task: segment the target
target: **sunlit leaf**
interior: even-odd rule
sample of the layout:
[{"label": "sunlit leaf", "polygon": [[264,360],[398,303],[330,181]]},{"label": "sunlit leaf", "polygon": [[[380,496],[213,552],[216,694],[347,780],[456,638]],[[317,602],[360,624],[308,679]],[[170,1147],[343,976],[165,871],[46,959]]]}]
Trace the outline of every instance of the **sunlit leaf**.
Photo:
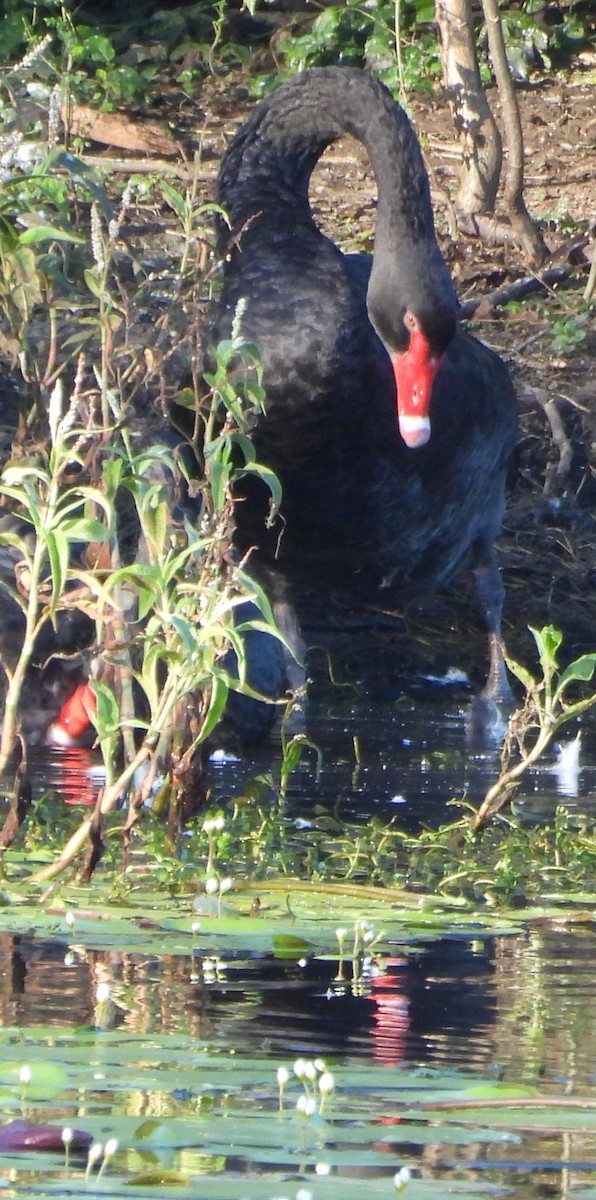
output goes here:
[{"label": "sunlit leaf", "polygon": [[558,652],[563,640],[563,635],[556,627],[550,625],[539,629],[529,626],[530,630],[535,640],[539,653],[541,665],[545,676],[549,676],[556,667]]},{"label": "sunlit leaf", "polygon": [[77,541],[84,543],[101,543],[109,540],[109,531],[104,524],[91,518],[81,517],[79,518],[67,518],[60,522],[60,529],[70,542]]},{"label": "sunlit leaf", "polygon": [[105,294],[105,287],[100,270],[96,267],[84,269],[83,275],[86,283],[89,290],[96,298],[101,299]]},{"label": "sunlit leaf", "polygon": [[110,736],[121,728],[121,721],[119,703],[112,689],[102,682],[94,680],[92,684],[97,703],[97,715],[92,719],[98,730],[100,736]]},{"label": "sunlit leaf", "polygon": [[27,229],[19,235],[20,245],[27,245],[49,241],[63,241],[80,244],[85,244],[86,240],[83,236],[78,234],[73,230],[62,229],[48,225],[38,225]]},{"label": "sunlit leaf", "polygon": [[588,682],[592,680],[596,667],[596,653],[591,653],[580,656],[569,665],[560,673],[557,690],[557,696],[561,695],[571,682]]},{"label": "sunlit leaf", "polygon": [[64,589],[69,558],[69,542],[63,531],[59,527],[46,534],[46,545],[51,568],[52,582],[52,609],[56,606]]},{"label": "sunlit leaf", "polygon": [[520,681],[528,693],[534,692],[538,686],[538,681],[524,665],[506,656],[506,662],[508,670]]}]

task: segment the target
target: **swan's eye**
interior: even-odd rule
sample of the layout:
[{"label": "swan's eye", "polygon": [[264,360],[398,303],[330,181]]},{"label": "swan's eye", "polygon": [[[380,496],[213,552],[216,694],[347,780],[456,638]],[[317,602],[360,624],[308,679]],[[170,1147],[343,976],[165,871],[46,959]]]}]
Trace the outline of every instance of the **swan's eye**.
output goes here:
[{"label": "swan's eye", "polygon": [[404,315],[404,323],[409,331],[413,332],[419,329],[419,323],[416,317],[412,312],[408,310]]}]

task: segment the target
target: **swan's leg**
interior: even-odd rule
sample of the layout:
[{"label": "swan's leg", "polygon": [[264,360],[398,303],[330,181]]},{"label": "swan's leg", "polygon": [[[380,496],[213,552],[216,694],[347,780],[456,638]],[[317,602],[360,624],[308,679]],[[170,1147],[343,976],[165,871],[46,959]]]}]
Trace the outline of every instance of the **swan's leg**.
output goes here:
[{"label": "swan's leg", "polygon": [[497,563],[492,539],[482,538],[476,545],[473,566],[477,599],[488,630],[490,663],[488,678],[481,695],[496,702],[510,703],[514,698],[509,684],[503,649],[501,622],[505,591]]}]

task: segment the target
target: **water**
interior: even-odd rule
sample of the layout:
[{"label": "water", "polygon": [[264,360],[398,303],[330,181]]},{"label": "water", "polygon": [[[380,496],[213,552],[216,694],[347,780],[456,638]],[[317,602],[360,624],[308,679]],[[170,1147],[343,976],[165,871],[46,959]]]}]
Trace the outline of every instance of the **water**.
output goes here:
[{"label": "water", "polygon": [[[367,820],[373,815],[383,818],[394,817],[411,832],[422,823],[437,825],[456,814],[447,807],[450,801],[463,799],[477,805],[498,775],[500,749],[492,736],[470,742],[471,700],[464,692],[446,688],[426,690],[425,696],[400,698],[397,702],[375,701],[372,709],[367,696],[349,697],[331,709],[327,703],[314,701],[309,704],[306,732],[313,743],[291,778],[287,796],[296,812],[307,816],[314,805],[338,810],[345,819]],[[586,722],[577,745],[576,726],[563,736],[564,755],[558,745],[544,763],[529,774],[519,793],[518,808],[533,818],[551,820],[556,806],[563,803],[571,811],[596,814],[596,729],[593,721]],[[37,748],[32,752],[30,778],[36,795],[52,789],[69,804],[93,804],[102,780],[100,760],[94,751]],[[213,802],[235,795],[254,775],[279,777],[281,754],[276,733],[268,745],[242,754],[226,751],[213,754],[207,767]],[[314,746],[322,753],[319,767]]]},{"label": "water", "polygon": [[[596,933],[589,926],[576,930],[532,930],[519,937],[499,937],[478,943],[452,938],[391,953],[383,974],[362,979],[357,987],[336,981],[336,964],[312,960],[303,966],[239,954],[224,960],[107,952],[26,937],[2,939],[0,1100],[5,1120],[21,1112],[17,1088],[6,1089],[6,1073],[24,1062],[51,1061],[64,1072],[64,1084],[24,1102],[25,1115],[85,1129],[99,1138],[118,1136],[122,1148],[99,1194],[132,1195],[143,1171],[176,1169],[198,1195],[295,1197],[305,1185],[316,1198],[340,1194],[331,1185],[364,1178],[392,1194],[391,1176],[405,1164],[414,1176],[407,1192],[414,1198],[467,1187],[478,1197],[497,1184],[518,1199],[587,1185],[596,1166],[596,1129],[590,1111],[570,1112],[576,1126],[561,1128],[566,1115],[523,1107],[516,1113],[487,1110],[480,1126],[467,1128],[468,1112],[428,1122],[416,1112],[399,1117],[406,1097],[448,1095],[478,1079],[527,1084],[540,1096],[596,1100],[596,1005],[593,986]],[[277,1066],[291,1067],[298,1056],[324,1056],[337,1081],[326,1123],[295,1133],[296,1081],[289,1083],[285,1114],[277,1114]],[[0,1155],[0,1178],[9,1194],[46,1194],[46,1187],[77,1191],[83,1167],[64,1169],[59,1156],[38,1155],[39,1167],[20,1168],[18,1156]],[[96,1000],[98,983],[108,984],[113,1001],[102,1015]],[[316,1164],[330,1166],[330,1178],[317,1179]]]},{"label": "water", "polygon": [[336,964],[312,959],[304,967],[269,957],[250,958],[245,954],[229,955],[214,968],[211,960],[177,955],[169,960],[148,955],[75,949],[69,952],[62,941],[3,935],[1,1027],[75,1029],[94,1023],[97,982],[108,982],[117,1006],[107,1025],[114,1030],[157,1035],[183,1033],[220,1051],[233,1045],[236,1055],[266,1053],[273,1062],[291,1061],[300,1055],[323,1056],[346,1064],[373,1061],[386,1067],[421,1066],[459,1069],[513,1082],[519,1081],[564,1094],[582,1090],[596,1095],[596,1003],[593,990],[593,965],[596,952],[596,934],[588,927],[577,930],[546,930],[474,942],[452,938],[390,953],[382,974],[365,979],[358,988],[336,982]]},{"label": "water", "polygon": [[[10,933],[11,913],[2,919],[0,994],[0,1114],[4,1122],[17,1117],[81,1128],[102,1141],[116,1135],[121,1146],[95,1190],[102,1195],[193,1195],[234,1200],[337,1200],[365,1184],[372,1195],[394,1196],[393,1175],[404,1165],[413,1173],[405,1194],[415,1200],[461,1194],[483,1197],[497,1191],[521,1200],[549,1194],[587,1196],[596,1164],[596,1121],[590,1108],[532,1108],[531,1098],[596,1103],[596,1001],[593,984],[596,938],[591,912],[558,927],[545,920],[509,936],[423,935],[391,941],[354,976],[349,957],[341,970],[336,956],[307,955],[287,961],[262,950],[249,930],[244,948],[205,949],[199,933],[191,955],[188,932],[157,955],[139,941],[138,949],[105,949],[91,922],[77,920],[72,931],[57,916],[54,934]],[[292,779],[288,803],[305,822],[319,805],[349,818],[395,817],[407,828],[446,820],[452,797],[480,801],[498,769],[498,744],[471,734],[470,693],[459,684],[443,687],[413,676],[388,688],[379,675],[379,688],[351,683],[339,692],[316,679],[307,711],[307,732],[323,754],[307,753]],[[530,817],[551,817],[557,803],[591,813],[596,792],[594,738],[588,725],[578,759],[576,747],[553,757],[529,778],[518,807]],[[81,1163],[64,1164],[60,1155],[0,1154],[0,1184],[9,1195],[89,1194]],[[32,771],[33,787],[55,787],[68,803],[90,803],[98,786],[93,752],[39,752]],[[224,799],[257,774],[279,773],[279,751],[274,742],[243,758],[216,756],[208,766],[214,801]],[[518,1109],[424,1113],[424,1100],[468,1096],[475,1080],[497,1091],[507,1083],[531,1090]],[[294,1113],[301,1085],[292,1075],[293,1062],[323,1058],[337,1081],[327,1112],[307,1119]],[[49,1062],[62,1077],[27,1094],[17,1075],[24,1063],[39,1069]],[[276,1074],[280,1065],[291,1072],[283,1112],[279,1113]],[[98,1003],[99,985],[108,987],[109,1000]],[[142,928],[133,896],[130,918]]]},{"label": "water", "polygon": [[[455,814],[445,806],[453,799],[479,804],[498,774],[501,742],[509,713],[495,711],[478,701],[483,669],[486,665],[486,639],[483,631],[469,630],[466,639],[446,625],[443,608],[432,608],[426,618],[432,637],[424,626],[411,628],[393,618],[357,619],[353,613],[333,610],[332,617],[317,610],[313,600],[301,617],[310,649],[307,661],[309,683],[303,728],[313,745],[290,780],[289,799],[296,812],[307,815],[314,805],[336,809],[347,819],[369,820],[370,816],[393,817],[411,831],[422,823],[436,826]],[[519,794],[524,812],[549,820],[559,802],[588,813],[594,809],[596,758],[596,718],[589,715],[583,726],[580,746],[574,751],[577,724],[564,731],[562,741],[569,747],[563,763],[557,750],[526,778]],[[70,803],[92,803],[99,783],[92,770],[98,759],[90,752],[38,751],[33,755],[31,775],[34,790],[43,792],[49,785]],[[281,756],[277,730],[266,745],[250,751],[212,756],[208,781],[215,799],[233,795],[253,776],[271,774],[279,780]],[[319,770],[315,747],[321,752]]]}]

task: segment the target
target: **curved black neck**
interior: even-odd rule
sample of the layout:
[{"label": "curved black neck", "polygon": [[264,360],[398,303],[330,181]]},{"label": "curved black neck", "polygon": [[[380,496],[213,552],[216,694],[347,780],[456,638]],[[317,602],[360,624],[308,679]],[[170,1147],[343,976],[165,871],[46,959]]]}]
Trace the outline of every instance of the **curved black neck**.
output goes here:
[{"label": "curved black neck", "polygon": [[347,68],[332,68],[303,72],[259,105],[223,158],[217,199],[227,211],[234,230],[246,227],[259,213],[270,219],[309,220],[308,186],[313,168],[327,146],[346,133],[352,135],[366,146],[379,190],[377,235],[394,240],[406,236],[415,240],[434,240],[434,225],[428,182],[418,142],[406,115],[384,87],[365,72]]},{"label": "curved black neck", "polygon": [[[238,134],[222,159],[217,198],[228,214],[233,231],[220,227],[220,249],[240,262],[244,251],[279,231],[289,238],[300,229],[315,228],[307,196],[312,169],[327,146],[344,134],[354,135],[367,148],[377,185],[378,199],[373,264],[368,291],[369,314],[386,344],[398,349],[404,342],[403,313],[412,310],[423,328],[428,328],[429,343],[441,354],[455,329],[458,306],[452,282],[436,241],[429,185],[418,140],[403,109],[394,101],[387,89],[365,71],[333,67],[300,73],[260,104]],[[240,259],[234,255],[239,245]]]}]

